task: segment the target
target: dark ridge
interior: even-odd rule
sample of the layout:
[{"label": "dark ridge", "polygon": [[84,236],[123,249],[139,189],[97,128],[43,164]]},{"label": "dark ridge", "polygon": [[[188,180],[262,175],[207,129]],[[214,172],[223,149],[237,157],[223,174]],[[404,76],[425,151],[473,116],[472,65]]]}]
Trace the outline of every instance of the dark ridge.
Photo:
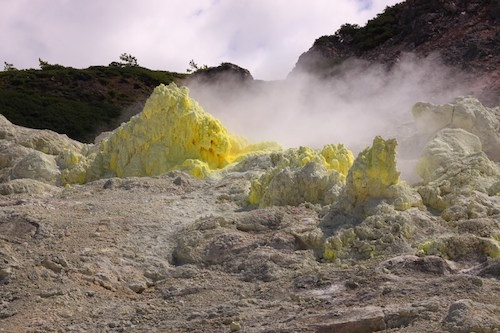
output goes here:
[{"label": "dark ridge", "polygon": [[167,84],[182,78],[186,75],[163,71],[156,71],[137,66],[94,66],[84,69],[78,69],[56,65],[46,65],[40,70],[34,69],[20,70],[12,69],[0,72],[0,113],[15,124],[27,127],[41,129],[48,129],[65,134],[72,138],[82,142],[93,142],[95,137],[103,131],[112,130],[135,113],[141,110],[143,104],[154,88],[161,83]]},{"label": "dark ridge", "polygon": [[403,53],[413,53],[420,57],[435,55],[445,64],[467,74],[472,93],[476,94],[485,103],[491,105],[500,105],[500,31],[500,0],[408,0],[387,8],[363,27],[351,24],[344,24],[333,35],[323,36],[317,39],[309,50],[301,55],[290,76],[305,72],[324,78],[330,77],[336,74],[335,68],[346,60],[354,58],[362,59],[371,63],[377,62],[391,66],[398,61]]}]

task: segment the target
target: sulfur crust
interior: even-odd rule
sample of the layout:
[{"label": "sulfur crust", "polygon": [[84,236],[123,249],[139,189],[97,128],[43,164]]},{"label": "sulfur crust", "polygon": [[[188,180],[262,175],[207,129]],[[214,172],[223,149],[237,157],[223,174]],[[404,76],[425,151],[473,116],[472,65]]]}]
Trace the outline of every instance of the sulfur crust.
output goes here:
[{"label": "sulfur crust", "polygon": [[372,147],[364,150],[358,157],[351,171],[352,177],[351,176],[352,184],[358,197],[365,198],[369,196],[378,196],[383,194],[389,186],[398,184],[400,174],[397,170],[396,165],[396,152],[395,148],[397,144],[395,139],[385,140],[379,136],[374,139]]},{"label": "sulfur crust", "polygon": [[[245,144],[240,138],[228,134],[223,125],[216,119],[201,108],[198,103],[189,97],[187,88],[178,88],[174,83],[169,86],[161,85],[156,88],[146,103],[143,112],[132,118],[129,122],[118,128],[108,140],[104,140],[101,146],[102,168],[104,172],[111,171],[119,177],[136,176],[148,176],[157,175],[181,166],[186,168],[196,176],[203,177],[212,169],[219,169],[231,163],[237,158]],[[191,163],[187,160],[198,161]]]},{"label": "sulfur crust", "polygon": [[[172,83],[167,86],[162,84],[156,88],[148,99],[142,112],[135,116],[112,132],[110,136],[104,139],[96,146],[92,147],[85,153],[65,151],[59,156],[60,165],[62,169],[62,180],[64,184],[82,183],[106,177],[154,176],[175,169],[187,172],[198,178],[202,178],[235,162],[240,162],[250,155],[260,153],[280,152],[282,158],[277,162],[276,170],[288,167],[302,167],[310,162],[320,163],[329,171],[338,172],[343,182],[354,160],[352,153],[342,145],[325,145],[320,151],[305,147],[284,151],[277,143],[269,142],[250,144],[245,138],[230,134],[219,120],[204,111],[196,101],[189,97],[189,90],[185,87],[178,87]],[[259,203],[273,175],[268,175],[268,180],[263,179],[262,187],[256,183],[248,201]]]},{"label": "sulfur crust", "polygon": [[350,211],[363,206],[363,204],[373,198],[383,198],[387,200],[398,210],[406,210],[412,207],[418,207],[422,204],[420,196],[411,189],[404,181],[400,181],[396,163],[396,151],[397,141],[393,139],[384,140],[382,137],[378,136],[374,138],[372,146],[367,148],[359,154],[348,174],[346,181],[346,185],[343,191],[341,203],[343,210]]},{"label": "sulfur crust", "polygon": [[[281,152],[273,153],[271,157],[274,166],[266,172],[259,178],[253,181],[250,190],[247,200],[252,205],[270,206],[278,202],[290,204],[296,200],[299,194],[292,191],[293,187],[306,197],[302,199],[315,203],[319,202],[325,204],[328,199],[322,198],[329,187],[336,185],[344,185],[347,174],[353,163],[354,159],[353,153],[342,144],[335,145],[330,144],[324,146],[321,150],[317,150],[307,147],[292,148]],[[321,173],[321,167],[324,167],[324,179],[320,182],[324,188],[318,188],[319,184],[314,182],[312,178],[304,177],[310,182],[300,182],[297,178],[301,170],[305,171],[305,166],[310,163],[316,163],[320,167],[316,169],[316,173]],[[270,184],[276,184],[279,176],[283,176],[283,173],[288,171],[291,175],[279,178],[287,181],[283,184],[281,184],[281,188],[270,188]]]},{"label": "sulfur crust", "polygon": [[189,90],[185,87],[180,88],[173,83],[167,86],[162,84],[156,88],[148,99],[142,112],[135,116],[115,130],[86,156],[76,153],[66,153],[61,158],[64,168],[63,183],[81,183],[105,177],[154,176],[175,169],[186,171],[199,178],[203,178],[212,172],[244,158],[248,154],[258,151],[276,150],[279,145],[272,143],[249,144],[244,138],[229,134],[220,121],[204,111],[196,101],[189,97]]}]

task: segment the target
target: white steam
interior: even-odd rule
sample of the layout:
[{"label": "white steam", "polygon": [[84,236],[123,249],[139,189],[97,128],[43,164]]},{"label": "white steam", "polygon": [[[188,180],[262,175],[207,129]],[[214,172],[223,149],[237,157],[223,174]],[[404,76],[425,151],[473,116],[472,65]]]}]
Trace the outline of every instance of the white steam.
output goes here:
[{"label": "white steam", "polygon": [[399,155],[413,158],[420,152],[409,152],[404,143],[415,134],[411,112],[412,106],[419,101],[438,103],[450,102],[453,98],[467,93],[462,77],[440,63],[434,58],[418,59],[410,55],[405,55],[388,71],[381,65],[370,65],[362,61],[348,61],[339,67],[334,78],[326,80],[316,78],[306,73],[294,75],[283,81],[265,82],[255,82],[241,85],[229,79],[205,84],[193,82],[189,84],[192,96],[197,99],[205,110],[220,119],[230,132],[247,137],[251,142],[264,141],[276,141],[286,147],[308,146],[318,148],[329,143],[343,143],[356,153],[368,146],[376,135],[381,135],[385,138],[397,138],[400,143]]}]

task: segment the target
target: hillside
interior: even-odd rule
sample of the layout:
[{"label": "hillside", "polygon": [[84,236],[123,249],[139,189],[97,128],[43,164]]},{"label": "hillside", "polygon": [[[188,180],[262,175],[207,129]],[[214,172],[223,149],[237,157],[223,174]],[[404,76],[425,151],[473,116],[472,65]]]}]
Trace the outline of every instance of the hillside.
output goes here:
[{"label": "hillside", "polygon": [[62,134],[66,134],[73,139],[84,142],[93,142],[95,137],[101,132],[114,129],[122,122],[141,110],[144,102],[154,88],[161,83],[167,84],[183,77],[185,75],[164,71],[156,71],[137,66],[94,66],[84,69],[78,69],[56,65],[45,65],[42,69],[10,70],[0,72],[0,113],[17,125],[40,129],[49,129]]},{"label": "hillside", "polygon": [[313,73],[322,77],[335,76],[335,68],[346,60],[356,58],[368,61],[370,63],[382,63],[390,67],[396,63],[404,53],[414,53],[420,57],[433,57],[458,71],[463,71],[470,88],[470,92],[479,97],[485,104],[498,105],[500,100],[500,13],[500,1],[494,0],[451,1],[447,0],[436,1],[428,0],[409,0],[390,7],[362,27],[351,24],[345,24],[332,35],[319,37],[310,49],[301,55],[291,74],[293,76],[301,72]]}]

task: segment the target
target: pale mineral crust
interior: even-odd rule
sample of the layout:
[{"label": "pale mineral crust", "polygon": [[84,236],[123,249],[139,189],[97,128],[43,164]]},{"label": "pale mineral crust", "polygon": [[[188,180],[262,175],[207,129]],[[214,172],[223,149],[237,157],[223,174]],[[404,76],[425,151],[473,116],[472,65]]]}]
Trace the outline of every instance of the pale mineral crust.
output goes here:
[{"label": "pale mineral crust", "polygon": [[[142,113],[94,145],[84,145],[52,132],[19,128],[0,118],[0,328],[7,332],[380,332],[500,332],[498,317],[500,303],[500,169],[494,153],[495,132],[483,122],[485,112],[496,113],[468,98],[443,106],[418,105],[417,123],[429,112],[431,119],[444,119],[433,128],[412,134],[426,140],[418,165],[420,182],[412,186],[400,179],[395,139],[378,137],[355,158],[347,148],[337,142],[316,150],[306,147],[283,149],[274,144],[253,145],[228,133],[216,119],[199,111],[184,89],[160,87]],[[156,112],[164,108],[169,122],[177,120],[183,124],[165,129]],[[462,114],[459,121],[448,122],[449,112]],[[181,116],[168,119],[171,110]]]}]

